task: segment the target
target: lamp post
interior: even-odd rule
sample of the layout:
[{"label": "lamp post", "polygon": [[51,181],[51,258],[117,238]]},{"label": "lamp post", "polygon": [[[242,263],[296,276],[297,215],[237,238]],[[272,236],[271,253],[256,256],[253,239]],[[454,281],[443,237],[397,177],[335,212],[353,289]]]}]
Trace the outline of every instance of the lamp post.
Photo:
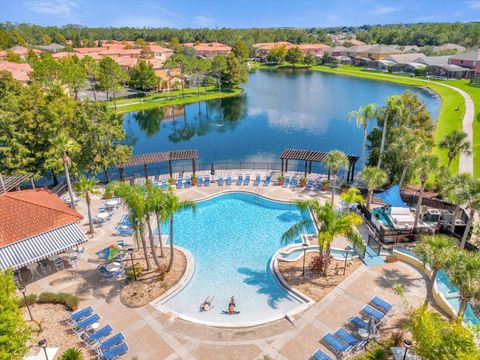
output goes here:
[{"label": "lamp post", "polygon": [[40,339],[38,342],[38,346],[42,348],[44,352],[45,356],[45,359],[48,360],[48,356],[46,348],[47,348],[47,343],[46,339]]},{"label": "lamp post", "polygon": [[210,173],[212,177],[212,183],[215,182],[214,175],[215,177],[215,172],[214,165],[212,162],[211,166],[211,170]]},{"label": "lamp post", "polygon": [[345,251],[345,257],[344,270],[343,274],[345,277],[346,271],[348,256],[349,251],[353,250],[352,249],[351,247],[347,245],[344,249]]},{"label": "lamp post", "polygon": [[411,340],[406,339],[406,340],[403,341],[403,344],[405,348],[404,357],[403,355],[403,360],[405,360],[407,356],[408,351],[412,346],[413,344]]},{"label": "lamp post", "polygon": [[24,302],[27,308],[30,318],[31,321],[33,321],[33,317],[30,310],[29,305],[26,298],[26,287],[24,286],[22,286],[18,288],[21,293],[22,293],[24,300]]},{"label": "lamp post", "polygon": [[303,265],[302,276],[305,276],[305,269],[306,253],[306,249],[307,249],[309,245],[307,243],[303,243],[302,245],[303,251]]},{"label": "lamp post", "polygon": [[133,257],[133,251],[134,251],[133,247],[129,247],[127,250],[127,251],[129,254],[131,259],[133,275],[134,275],[134,280],[137,281],[136,271],[135,269]]}]

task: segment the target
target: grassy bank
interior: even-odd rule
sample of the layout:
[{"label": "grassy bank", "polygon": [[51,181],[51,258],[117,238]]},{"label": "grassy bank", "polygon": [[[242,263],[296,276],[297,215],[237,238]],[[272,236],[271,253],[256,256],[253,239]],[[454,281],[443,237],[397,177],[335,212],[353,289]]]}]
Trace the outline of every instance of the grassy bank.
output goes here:
[{"label": "grassy bank", "polygon": [[[435,133],[435,139],[437,142],[448,133],[455,129],[462,130],[462,122],[465,111],[465,104],[462,96],[453,90],[438,84],[424,81],[420,78],[412,78],[408,76],[399,75],[395,74],[366,71],[362,68],[350,66],[343,66],[335,68],[319,65],[310,67],[310,70],[340,75],[359,77],[372,80],[392,82],[405,85],[421,87],[427,87],[438,94],[442,101],[442,106],[438,115]],[[251,66],[252,69],[272,70],[285,68],[285,65],[257,64]],[[435,151],[439,156],[442,164],[447,164],[447,156],[446,151],[436,148]],[[458,172],[459,162],[457,158],[452,164],[451,168],[454,173]],[[480,172],[480,163],[474,168]],[[449,85],[457,86],[454,82],[448,81]],[[478,126],[480,132],[480,123]]]},{"label": "grassy bank", "polygon": [[[117,113],[122,113],[149,109],[161,106],[182,105],[193,103],[200,101],[236,96],[242,93],[242,89],[237,89],[221,91],[219,92],[216,87],[207,87],[206,90],[202,87],[198,93],[198,88],[189,88],[184,90],[184,94],[183,98],[181,90],[165,93],[158,93],[143,97],[117,100]],[[113,100],[108,102],[109,107],[114,107]]]}]

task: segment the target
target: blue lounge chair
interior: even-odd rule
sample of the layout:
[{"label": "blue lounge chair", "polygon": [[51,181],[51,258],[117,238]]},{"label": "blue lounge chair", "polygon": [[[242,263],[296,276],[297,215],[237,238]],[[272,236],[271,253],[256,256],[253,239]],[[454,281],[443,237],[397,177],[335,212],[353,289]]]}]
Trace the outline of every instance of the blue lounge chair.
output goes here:
[{"label": "blue lounge chair", "polygon": [[179,189],[183,187],[183,181],[182,177],[179,177],[177,180],[176,185],[177,189],[178,187]]},{"label": "blue lounge chair", "polygon": [[248,173],[245,177],[245,179],[243,183],[243,185],[249,185],[250,183],[250,176]]},{"label": "blue lounge chair", "polygon": [[307,190],[313,190],[314,186],[313,180],[308,180],[306,187]]},{"label": "blue lounge chair", "polygon": [[290,183],[290,179],[289,177],[285,177],[283,187],[288,188],[288,187]]},{"label": "blue lounge chair", "polygon": [[259,186],[259,185],[261,181],[261,177],[260,175],[256,175],[256,177],[254,181],[254,185],[253,183],[254,186]]},{"label": "blue lounge chair", "polygon": [[191,187],[191,181],[190,177],[187,177],[184,182],[184,187],[187,188]]},{"label": "blue lounge chair", "polygon": [[201,176],[199,176],[197,181],[197,185],[198,187],[202,187],[203,185],[203,177]]},{"label": "blue lounge chair", "polygon": [[238,175],[237,182],[236,180],[236,185],[238,186],[242,185],[243,181],[243,177],[242,175]]},{"label": "blue lounge chair", "polygon": [[231,176],[227,176],[226,181],[226,185],[228,186],[232,184],[232,180]]},{"label": "blue lounge chair", "polygon": [[292,180],[290,188],[293,190],[295,190],[297,186],[297,179],[295,176]]},{"label": "blue lounge chair", "polygon": [[113,330],[113,328],[109,325],[107,325],[91,334],[86,333],[85,336],[84,342],[85,342],[91,347],[95,346],[96,343],[98,347],[98,342],[103,338],[111,334]]},{"label": "blue lounge chair", "polygon": [[317,349],[313,355],[313,359],[316,360],[332,360],[332,358],[325,354],[322,350],[318,349],[318,351]]},{"label": "blue lounge chair", "polygon": [[78,311],[73,313],[69,312],[70,318],[70,322],[75,323],[79,322],[80,320],[85,318],[93,314],[94,310],[93,310],[92,306],[88,306]]},{"label": "blue lounge chair", "polygon": [[204,186],[210,186],[210,179],[208,175],[206,176],[205,177],[204,182]]},{"label": "blue lounge chair", "polygon": [[103,352],[105,352],[111,349],[120,344],[125,340],[125,336],[121,333],[117,333],[117,334],[104,341],[99,344],[99,350]]},{"label": "blue lounge chair", "polygon": [[368,325],[365,321],[360,318],[356,316],[350,320],[350,323],[354,325],[357,329],[367,329]]},{"label": "blue lounge chair", "polygon": [[73,329],[77,334],[82,332],[88,328],[93,324],[99,321],[100,320],[100,316],[98,314],[94,314],[86,319],[81,321],[77,323],[77,326]]},{"label": "blue lounge chair", "polygon": [[331,334],[327,333],[322,339],[325,345],[336,354],[341,355],[343,355],[349,351],[352,347],[348,345],[346,345]]},{"label": "blue lounge chair", "polygon": [[362,310],[363,313],[368,317],[373,317],[375,320],[380,321],[384,318],[385,314],[377,310],[369,305],[366,305]]},{"label": "blue lounge chair", "polygon": [[102,360],[111,360],[116,359],[124,355],[128,352],[129,349],[127,344],[125,343],[121,343],[121,344],[116,347],[115,347],[108,351],[104,352],[99,352]]},{"label": "blue lounge chair", "polygon": [[134,230],[130,228],[124,229],[126,228],[122,228],[119,226],[117,226],[116,230],[116,234],[122,236],[129,236],[133,235],[134,231]]},{"label": "blue lounge chair", "polygon": [[219,177],[217,182],[219,186],[223,186],[225,182],[223,177]]},{"label": "blue lounge chair", "polygon": [[167,190],[167,187],[168,185],[166,180],[162,180],[161,186],[162,190]]},{"label": "blue lounge chair", "polygon": [[387,313],[391,310],[393,306],[382,299],[376,296],[373,299],[372,297],[371,303],[381,310],[385,313]]},{"label": "blue lounge chair", "polygon": [[267,176],[266,177],[264,181],[264,186],[269,186],[271,181],[271,176],[269,175]]},{"label": "blue lounge chair", "polygon": [[315,190],[320,191],[321,189],[321,181],[317,181],[315,185]]},{"label": "blue lounge chair", "polygon": [[351,334],[342,328],[340,328],[335,332],[335,336],[341,340],[348,345],[352,346],[353,347],[360,347],[365,344],[365,341],[360,340],[355,337]]}]

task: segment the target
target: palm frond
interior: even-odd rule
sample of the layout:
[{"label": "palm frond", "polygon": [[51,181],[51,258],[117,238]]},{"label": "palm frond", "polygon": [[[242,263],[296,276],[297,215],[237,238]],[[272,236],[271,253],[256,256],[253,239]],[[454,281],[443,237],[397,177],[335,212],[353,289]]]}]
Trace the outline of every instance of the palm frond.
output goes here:
[{"label": "palm frond", "polygon": [[282,244],[287,244],[292,241],[296,240],[302,233],[307,232],[308,232],[311,227],[313,224],[312,220],[306,219],[302,219],[297,223],[291,226],[283,235],[281,241]]}]

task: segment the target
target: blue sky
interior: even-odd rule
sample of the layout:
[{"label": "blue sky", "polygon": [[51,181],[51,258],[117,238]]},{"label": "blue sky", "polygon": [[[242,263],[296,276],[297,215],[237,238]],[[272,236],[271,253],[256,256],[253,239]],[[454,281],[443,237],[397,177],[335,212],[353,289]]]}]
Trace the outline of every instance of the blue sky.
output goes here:
[{"label": "blue sky", "polygon": [[396,23],[429,22],[480,21],[480,0],[322,0],[103,0],[0,0],[0,21],[24,22],[42,25],[55,25],[76,24],[92,26],[173,27],[179,28],[192,27],[209,27],[213,28],[228,27],[240,28],[259,27],[305,27]]}]

